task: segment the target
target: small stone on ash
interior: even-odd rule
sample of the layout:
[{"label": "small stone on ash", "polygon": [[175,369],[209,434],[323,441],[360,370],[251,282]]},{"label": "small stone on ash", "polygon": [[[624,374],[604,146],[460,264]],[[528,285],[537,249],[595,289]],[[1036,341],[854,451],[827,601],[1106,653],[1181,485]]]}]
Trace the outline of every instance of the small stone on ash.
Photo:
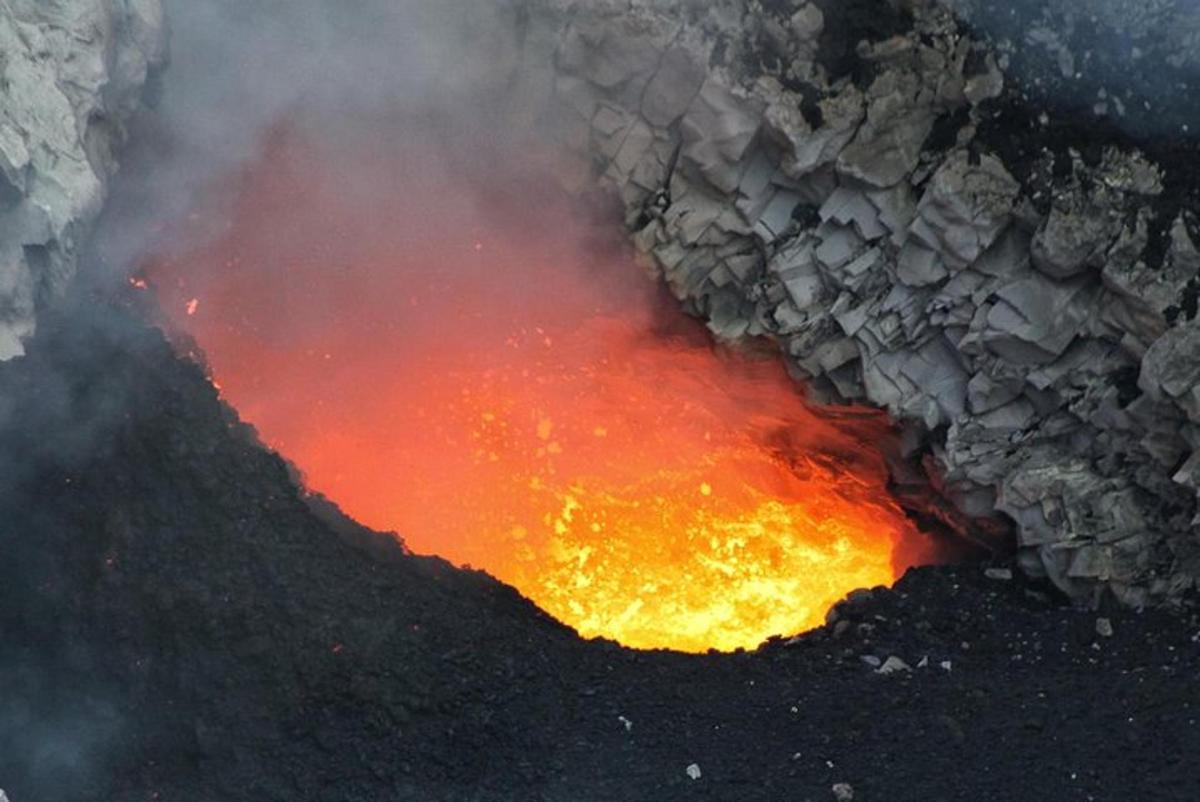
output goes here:
[{"label": "small stone on ash", "polygon": [[894,656],[889,656],[885,662],[877,669],[876,673],[887,675],[900,672],[911,672],[912,668],[904,661],[898,657]]},{"label": "small stone on ash", "polygon": [[1097,618],[1095,625],[1095,632],[1101,637],[1108,638],[1113,636],[1114,632],[1110,619],[1106,618]]},{"label": "small stone on ash", "polygon": [[839,802],[851,802],[855,797],[853,787],[847,783],[837,783],[832,786],[832,792],[835,798]]},{"label": "small stone on ash", "polygon": [[701,778],[702,775],[700,767],[695,762],[686,768],[686,773],[689,778],[693,780],[697,780]]},{"label": "small stone on ash", "polygon": [[985,570],[985,576],[989,579],[1001,581],[1008,581],[1013,578],[1013,574],[1011,570],[1007,568],[989,568]]}]

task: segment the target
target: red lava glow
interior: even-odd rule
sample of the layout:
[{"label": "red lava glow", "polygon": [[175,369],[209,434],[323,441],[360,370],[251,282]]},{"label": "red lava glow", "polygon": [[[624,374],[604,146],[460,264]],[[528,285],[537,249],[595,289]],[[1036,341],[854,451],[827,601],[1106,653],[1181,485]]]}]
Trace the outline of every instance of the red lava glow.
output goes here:
[{"label": "red lava glow", "polygon": [[586,636],[607,636],[629,646],[697,651],[755,646],[770,635],[795,633],[819,625],[829,607],[853,588],[890,583],[916,557],[904,551],[921,538],[889,496],[879,445],[889,438],[886,420],[866,410],[842,410],[836,417],[810,410],[776,358],[757,358],[716,348],[701,326],[683,315],[611,235],[573,215],[546,182],[475,178],[476,190],[425,152],[369,144],[330,150],[294,137],[279,137],[223,192],[234,199],[231,224],[192,250],[160,258],[147,270],[171,319],[199,342],[223,394],[272,446],[299,466],[307,484],[371,527],[399,532],[410,548],[489,571]]}]

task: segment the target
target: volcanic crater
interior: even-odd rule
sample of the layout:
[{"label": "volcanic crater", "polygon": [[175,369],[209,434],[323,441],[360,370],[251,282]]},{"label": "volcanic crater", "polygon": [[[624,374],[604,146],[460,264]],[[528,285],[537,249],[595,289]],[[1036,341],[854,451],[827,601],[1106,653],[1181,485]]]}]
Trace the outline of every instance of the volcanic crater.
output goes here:
[{"label": "volcanic crater", "polygon": [[1194,171],[1172,158],[1196,152],[1186,107],[1154,119],[1136,110],[1190,96],[1187,32],[1200,24],[1184,3],[1084,15],[1072,5],[869,1],[587,3],[552,0],[323,4],[64,0],[0,9],[0,217],[8,271],[0,327],[0,663],[0,801],[78,799],[631,800],[638,799],[1193,799],[1200,618],[1195,609],[1199,351]]}]

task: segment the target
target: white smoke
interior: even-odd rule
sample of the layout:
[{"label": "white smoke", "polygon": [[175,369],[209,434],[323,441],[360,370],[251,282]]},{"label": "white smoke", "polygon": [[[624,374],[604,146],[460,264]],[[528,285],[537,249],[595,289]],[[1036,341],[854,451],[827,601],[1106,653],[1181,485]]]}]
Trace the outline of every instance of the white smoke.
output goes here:
[{"label": "white smoke", "polygon": [[492,140],[501,134],[488,120],[492,105],[500,106],[504,82],[513,70],[521,19],[512,3],[503,0],[165,0],[171,36],[171,61],[160,82],[157,107],[141,123],[96,241],[96,256],[118,275],[128,270],[148,251],[158,249],[179,233],[175,224],[193,210],[209,184],[255,156],[265,137],[284,121],[318,131],[331,141],[344,141],[392,116],[442,125],[459,137]]}]

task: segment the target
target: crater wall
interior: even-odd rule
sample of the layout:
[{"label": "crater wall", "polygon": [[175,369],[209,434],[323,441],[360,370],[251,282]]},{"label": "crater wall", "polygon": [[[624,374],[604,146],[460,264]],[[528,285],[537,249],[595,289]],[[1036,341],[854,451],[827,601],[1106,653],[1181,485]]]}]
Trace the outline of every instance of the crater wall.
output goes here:
[{"label": "crater wall", "polygon": [[[1026,93],[1040,62],[1025,60],[1019,82],[1005,80],[1014,43],[990,39],[936,3],[770,2],[766,3],[534,3],[518,38],[526,57],[513,76],[516,93],[575,153],[580,187],[596,178],[620,195],[635,242],[680,299],[722,338],[773,337],[819,400],[863,402],[885,407],[908,428],[914,459],[923,459],[943,491],[966,517],[1005,516],[1015,523],[1022,565],[1076,596],[1109,589],[1132,604],[1181,593],[1196,577],[1196,493],[1200,470],[1200,329],[1195,321],[1199,228],[1187,201],[1194,187],[1163,154],[1195,147],[1186,137],[1152,138],[1144,148],[1117,122],[1116,103],[1060,107]],[[1026,44],[1041,42],[1041,18],[1030,18]],[[1065,69],[1061,42],[1046,69]]]}]

